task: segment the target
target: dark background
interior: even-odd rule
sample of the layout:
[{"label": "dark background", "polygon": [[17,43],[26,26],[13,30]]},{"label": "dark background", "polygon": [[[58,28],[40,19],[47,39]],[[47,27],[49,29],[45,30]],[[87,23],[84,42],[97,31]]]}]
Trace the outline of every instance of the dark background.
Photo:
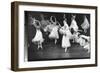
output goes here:
[{"label": "dark background", "polygon": [[[66,16],[68,25],[70,26],[71,22],[71,19],[72,15],[76,15],[76,19],[75,19],[80,30],[84,30],[81,28],[81,24],[82,24],[84,20],[84,16],[85,14],[90,24],[90,14],[86,14],[74,13],[65,13],[51,12],[42,12],[30,11],[26,11],[24,12],[25,14],[25,39],[27,42],[27,44],[29,44],[28,51],[27,49],[28,53],[28,61],[32,61],[47,60],[62,59],[67,59],[65,58],[70,59],[74,59],[78,58],[76,59],[83,58],[87,58],[87,57],[86,53],[83,57],[83,55],[85,52],[82,54],[83,53],[79,54],[81,56],[79,57],[78,55],[74,56],[74,55],[70,57],[65,57],[67,56],[63,57],[50,57],[52,56],[42,57],[44,56],[49,53],[47,52],[49,51],[50,53],[50,50],[47,50],[48,47],[53,47],[53,48],[55,47],[56,49],[55,48],[56,52],[58,47],[59,48],[61,48],[60,43],[61,45],[62,35],[59,34],[60,37],[57,43],[57,44],[59,47],[56,46],[56,47],[52,44],[54,44],[54,40],[50,40],[46,34],[45,36],[45,32],[41,29],[42,33],[43,33],[43,37],[46,39],[43,44],[43,49],[46,49],[44,50],[40,51],[42,50],[37,51],[39,50],[35,50],[37,49],[37,45],[31,42],[34,37],[36,33],[36,29],[32,24],[31,26],[31,21],[29,17],[30,16],[32,16],[34,19],[34,16],[37,20],[41,21],[41,16],[39,15],[43,14],[44,15],[44,19],[49,20],[50,20],[50,16],[55,16],[57,20],[61,25],[62,27],[63,25],[63,19],[64,21],[63,17],[64,13]],[[80,33],[86,35],[90,36],[90,27],[87,32],[87,33],[82,32]],[[73,49],[76,47],[72,47]],[[46,53],[45,54],[45,55],[42,54]],[[52,50],[51,53],[52,55]],[[60,51],[59,54],[61,53]],[[46,46],[47,45],[49,46]]]}]

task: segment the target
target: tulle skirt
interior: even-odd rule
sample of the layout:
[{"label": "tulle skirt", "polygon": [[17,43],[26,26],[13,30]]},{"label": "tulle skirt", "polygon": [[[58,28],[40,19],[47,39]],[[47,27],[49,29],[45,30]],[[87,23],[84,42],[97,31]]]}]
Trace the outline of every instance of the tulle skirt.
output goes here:
[{"label": "tulle skirt", "polygon": [[66,48],[71,46],[70,42],[69,37],[68,37],[64,35],[63,34],[62,43],[62,48]]},{"label": "tulle skirt", "polygon": [[58,39],[59,39],[58,28],[56,25],[54,28],[53,26],[53,28],[49,35],[49,38]]},{"label": "tulle skirt", "polygon": [[84,21],[81,25],[81,27],[85,30],[89,28],[89,23],[87,18],[85,16]]},{"label": "tulle skirt", "polygon": [[44,41],[42,33],[40,30],[36,30],[36,34],[34,38],[33,37],[32,42],[41,42],[42,43]]},{"label": "tulle skirt", "polygon": [[70,39],[72,35],[70,31],[68,30],[70,29],[64,29],[64,27],[60,28],[59,32],[63,35],[62,40],[62,48],[66,48],[71,46],[70,41]]}]

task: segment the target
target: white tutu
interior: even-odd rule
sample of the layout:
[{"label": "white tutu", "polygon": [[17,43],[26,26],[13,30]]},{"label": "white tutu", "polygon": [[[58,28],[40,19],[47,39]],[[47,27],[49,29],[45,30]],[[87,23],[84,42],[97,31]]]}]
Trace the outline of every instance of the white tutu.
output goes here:
[{"label": "white tutu", "polygon": [[37,28],[36,33],[35,37],[32,39],[32,42],[38,42],[42,43],[44,41],[42,33],[39,28],[38,30]]},{"label": "white tutu", "polygon": [[73,28],[73,30],[77,32],[78,30],[78,26],[76,21],[74,20],[76,19],[73,19],[70,26],[70,29]]},{"label": "white tutu", "polygon": [[71,46],[70,41],[71,35],[72,37],[70,30],[69,31],[69,27],[67,23],[67,22],[64,21],[64,26],[60,28],[59,32],[62,34],[63,34],[62,43],[62,47],[65,48],[66,48]]},{"label": "white tutu", "polygon": [[50,38],[58,39],[59,38],[58,29],[59,27],[57,25],[53,27],[49,35],[49,39]]},{"label": "white tutu", "polygon": [[82,28],[86,31],[89,27],[89,23],[87,17],[85,15],[84,21],[81,25]]},{"label": "white tutu", "polygon": [[71,46],[70,42],[69,37],[68,37],[65,35],[63,35],[62,42],[62,47],[65,48],[66,48]]}]

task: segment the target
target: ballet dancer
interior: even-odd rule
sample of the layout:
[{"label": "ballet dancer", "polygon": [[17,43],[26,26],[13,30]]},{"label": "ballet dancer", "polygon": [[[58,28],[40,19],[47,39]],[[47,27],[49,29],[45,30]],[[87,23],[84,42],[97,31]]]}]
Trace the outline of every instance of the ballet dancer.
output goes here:
[{"label": "ballet dancer", "polygon": [[[65,52],[67,52],[68,47],[70,47],[71,46],[70,39],[72,35],[69,29],[69,26],[68,26],[67,19],[64,17],[64,21],[63,22],[64,23],[64,26],[61,27],[59,30],[60,33],[64,36],[62,37],[62,48],[65,48]],[[65,16],[65,15],[64,15]]]},{"label": "ballet dancer", "polygon": [[43,35],[40,29],[41,27],[40,21],[39,21],[34,18],[32,19],[33,21],[33,23],[32,23],[36,29],[36,33],[34,39],[33,37],[32,42],[37,43],[38,44],[38,48],[37,49],[41,48],[42,49],[43,49],[42,44],[44,40]]}]

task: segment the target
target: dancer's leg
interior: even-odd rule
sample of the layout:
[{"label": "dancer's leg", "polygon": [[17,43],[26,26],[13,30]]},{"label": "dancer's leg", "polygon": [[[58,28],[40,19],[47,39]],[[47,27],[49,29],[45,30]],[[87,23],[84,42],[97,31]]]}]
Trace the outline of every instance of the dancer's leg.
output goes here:
[{"label": "dancer's leg", "polygon": [[37,50],[39,50],[40,46],[39,42],[38,44],[38,46]]},{"label": "dancer's leg", "polygon": [[55,45],[57,43],[57,39],[55,39]]},{"label": "dancer's leg", "polygon": [[40,45],[41,49],[43,49],[42,44],[41,42]]},{"label": "dancer's leg", "polygon": [[65,51],[66,53],[68,48],[66,46]]}]

